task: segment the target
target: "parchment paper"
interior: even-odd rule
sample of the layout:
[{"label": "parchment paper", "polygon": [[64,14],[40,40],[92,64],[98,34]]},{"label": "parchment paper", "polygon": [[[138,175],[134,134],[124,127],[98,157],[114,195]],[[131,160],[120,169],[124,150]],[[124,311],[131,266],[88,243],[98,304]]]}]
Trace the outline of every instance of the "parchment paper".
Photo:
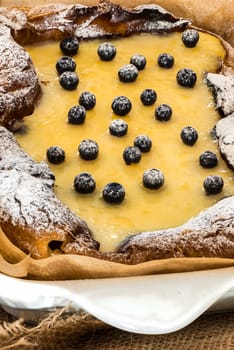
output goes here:
[{"label": "parchment paper", "polygon": [[234,265],[234,259],[210,258],[174,258],[150,261],[134,265],[129,265],[117,263],[85,256],[64,254],[52,256],[45,259],[36,260],[27,255],[10,242],[0,228],[0,272],[15,277],[40,280],[63,280],[80,279],[103,278],[135,276],[163,273],[170,273],[192,271],[208,269],[229,267]]},{"label": "parchment paper", "polygon": [[[127,265],[80,255],[57,255],[44,259],[36,260],[27,255],[11,243],[0,228],[0,272],[16,277],[45,280],[55,280],[114,277],[131,276],[161,273],[166,273],[191,271],[224,267],[234,266],[234,259],[210,258],[174,258],[151,261],[135,265]],[[195,19],[199,18],[200,21],[193,20],[194,24],[206,29],[211,30],[215,28],[214,32],[219,34],[231,43],[233,36],[233,26],[223,25],[225,16],[229,17],[226,23],[233,23],[233,13],[231,16],[233,1],[228,2],[230,6],[226,7],[226,1],[212,1],[213,6],[209,6],[210,1],[208,2],[201,1],[197,2],[186,0],[190,6],[186,6],[186,1],[164,1],[166,2],[158,1],[158,4],[163,5],[169,10],[173,11],[177,15],[181,15]],[[27,5],[32,3],[25,1],[0,0],[0,6]],[[233,67],[233,48],[229,47],[228,67]],[[133,6],[143,2],[135,0],[130,4]],[[129,1],[116,1],[125,5],[129,5]],[[78,1],[66,0],[68,1],[60,1],[64,3],[78,2]],[[222,26],[217,22],[217,18],[222,18]],[[37,1],[37,4],[50,2],[51,1]],[[84,0],[79,2],[88,4],[90,0]],[[204,14],[210,18],[212,15],[212,20],[207,21]],[[206,11],[201,11],[201,3]],[[221,29],[227,30],[223,33]],[[196,16],[199,10],[199,17]]]}]

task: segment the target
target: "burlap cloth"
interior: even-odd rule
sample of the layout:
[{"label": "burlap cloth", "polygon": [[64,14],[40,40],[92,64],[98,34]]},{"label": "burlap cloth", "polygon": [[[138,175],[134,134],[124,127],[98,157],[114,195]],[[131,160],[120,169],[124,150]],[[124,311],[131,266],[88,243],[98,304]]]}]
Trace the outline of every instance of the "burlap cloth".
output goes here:
[{"label": "burlap cloth", "polygon": [[0,307],[0,350],[14,349],[63,350],[71,350],[75,349],[84,350],[156,350],[181,350],[215,350],[234,349],[234,312],[217,313],[207,314],[203,315],[187,327],[177,332],[165,335],[141,335],[130,333],[113,328],[85,313],[77,314],[72,314],[66,308],[64,309],[44,314],[38,320],[26,322],[22,319],[17,319],[4,312]]}]

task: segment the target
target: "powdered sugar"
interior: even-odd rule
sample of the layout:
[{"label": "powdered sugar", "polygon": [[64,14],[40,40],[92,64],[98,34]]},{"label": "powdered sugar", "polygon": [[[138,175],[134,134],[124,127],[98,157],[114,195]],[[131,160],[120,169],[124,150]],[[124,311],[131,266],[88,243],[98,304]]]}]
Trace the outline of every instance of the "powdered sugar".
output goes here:
[{"label": "powdered sugar", "polygon": [[143,256],[145,261],[146,260],[174,257],[204,256],[205,257],[219,256],[233,258],[234,256],[234,216],[233,212],[234,204],[234,196],[220,201],[183,225],[179,227],[166,230],[150,232],[146,232],[130,237],[122,243],[118,251],[126,255],[131,263],[141,263]]},{"label": "powdered sugar", "polygon": [[[234,201],[233,197],[221,201],[180,227],[161,231],[143,233],[132,237],[122,244],[117,253],[97,253],[98,245],[91,237],[87,225],[58,200],[52,188],[54,181],[53,175],[45,163],[36,163],[20,149],[12,134],[1,128],[0,149],[0,213],[1,223],[6,232],[17,245],[23,249],[28,249],[34,257],[46,256],[49,241],[55,239],[63,242],[62,251],[69,253],[80,253],[89,250],[89,255],[127,263],[135,263],[158,258],[193,256],[213,256],[234,257]],[[32,112],[34,103],[39,91],[38,79],[31,61],[27,53],[12,39],[11,34],[21,43],[27,43],[31,41],[62,37],[66,35],[75,35],[81,38],[91,38],[103,36],[111,33],[118,34],[118,24],[122,25],[126,35],[136,32],[165,32],[183,28],[190,23],[185,20],[178,20],[158,7],[151,5],[146,6],[130,11],[108,3],[102,3],[96,7],[49,5],[34,11],[26,12],[14,9],[10,11],[4,9],[0,9],[0,113],[0,122],[5,125],[11,125],[17,119]],[[41,252],[39,246],[45,241],[45,250]],[[97,21],[101,17],[104,21]],[[150,10],[151,17],[147,16]],[[105,24],[108,17],[108,25]],[[22,33],[28,34],[23,37]]]},{"label": "powdered sugar", "polygon": [[35,101],[39,92],[39,84],[37,76],[30,58],[27,52],[12,39],[9,28],[0,24],[0,39],[1,43],[0,48],[0,124],[5,125],[12,126],[16,120],[32,112],[33,110]]},{"label": "powdered sugar", "polygon": [[[75,241],[80,248],[86,248],[95,249],[99,246],[92,238],[86,224],[78,217],[69,210],[56,196],[53,190],[54,176],[48,167],[45,163],[35,163],[19,146],[12,133],[3,127],[0,127],[0,223],[5,227],[5,231],[20,247],[25,238],[28,246],[36,240],[41,240],[45,242],[44,245],[45,253],[37,252],[37,244],[34,244],[30,250],[37,257],[42,257],[41,254],[47,256],[48,244],[51,240],[55,239],[65,243]],[[17,233],[19,229],[22,233],[22,237]],[[24,243],[21,249],[25,249]]]},{"label": "powdered sugar", "polygon": [[35,234],[41,234],[42,230],[48,232],[55,229],[54,225],[57,225],[56,230],[64,235],[64,231],[72,231],[74,225],[76,221],[72,215],[68,215],[67,208],[63,207],[52,191],[38,178],[32,177],[28,173],[14,169],[13,169],[0,172],[0,214],[2,222],[10,220],[14,226],[19,225],[23,227],[33,227]]},{"label": "powdered sugar", "polygon": [[43,162],[35,163],[31,157],[25,153],[16,140],[12,133],[5,128],[0,126],[0,171],[6,170],[10,170],[15,169],[18,171],[24,171],[35,177],[41,178],[42,181],[50,187],[53,187],[55,178],[54,175],[49,168],[47,164]]},{"label": "powdered sugar", "polygon": [[11,28],[12,31],[17,31],[21,30],[26,27],[27,23],[27,18],[26,14],[22,11],[15,8],[9,9],[1,7],[0,8],[0,23],[9,28]]},{"label": "powdered sugar", "polygon": [[226,76],[218,74],[214,74],[211,73],[207,74],[207,78],[208,86],[210,86],[213,92],[216,102],[216,108],[220,110],[223,114],[223,115],[227,116],[233,113],[234,113],[234,76]]},{"label": "powdered sugar", "polygon": [[216,103],[216,107],[222,114],[226,118],[223,118],[217,123],[216,128],[216,134],[218,138],[219,148],[221,153],[223,157],[231,168],[234,169],[234,76],[225,76],[217,74],[213,74],[209,73],[207,76],[208,85],[211,87]]},{"label": "powdered sugar", "polygon": [[[130,237],[123,241],[117,251],[123,254],[122,261],[126,261],[129,263],[138,263],[149,260],[176,257],[219,257],[234,258],[234,196],[222,200],[190,220],[182,226],[165,230],[146,232]],[[234,167],[233,151],[234,149],[234,133],[233,129],[234,121],[233,111],[234,105],[233,99],[234,93],[233,77],[227,77],[217,74],[208,74],[207,78],[209,84],[212,88],[218,108],[225,117],[218,122],[216,128],[217,137],[219,138],[219,149],[230,166]],[[119,259],[118,256],[111,259]]]}]

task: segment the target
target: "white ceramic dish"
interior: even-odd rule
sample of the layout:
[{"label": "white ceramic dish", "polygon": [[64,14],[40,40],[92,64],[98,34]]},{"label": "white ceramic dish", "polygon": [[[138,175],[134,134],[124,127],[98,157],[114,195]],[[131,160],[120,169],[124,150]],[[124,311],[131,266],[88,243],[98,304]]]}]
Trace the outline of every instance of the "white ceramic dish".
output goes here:
[{"label": "white ceramic dish", "polygon": [[119,329],[142,334],[160,334],[169,333],[181,329],[192,322],[207,310],[229,310],[234,309],[234,267],[221,269],[187,273],[168,274],[126,278],[61,281],[52,282],[23,280],[0,274],[0,303],[6,311],[19,316],[30,317],[40,311],[61,307],[69,304],[74,311],[84,310],[101,320]]}]

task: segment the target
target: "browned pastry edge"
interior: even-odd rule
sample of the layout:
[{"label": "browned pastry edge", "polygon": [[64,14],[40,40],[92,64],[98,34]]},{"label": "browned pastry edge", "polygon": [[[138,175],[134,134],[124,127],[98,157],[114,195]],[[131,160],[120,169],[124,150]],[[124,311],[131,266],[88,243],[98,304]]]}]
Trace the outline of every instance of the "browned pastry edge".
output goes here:
[{"label": "browned pastry edge", "polygon": [[0,125],[4,125],[12,129],[16,121],[24,116],[31,114],[34,109],[34,105],[40,93],[40,88],[39,81],[32,62],[27,52],[13,40],[10,30],[7,26],[1,25],[0,21],[0,43],[1,41],[0,50]]},{"label": "browned pastry edge", "polygon": [[79,4],[72,5],[52,4],[37,7],[27,8],[0,8],[2,16],[2,23],[10,27],[12,35],[17,42],[22,45],[38,41],[42,41],[50,39],[54,40],[58,40],[66,36],[70,36],[74,35],[80,39],[90,39],[115,35],[124,36],[139,32],[164,33],[177,30],[178,31],[183,30],[191,21],[177,18],[156,5],[142,6],[134,8],[126,8],[107,1],[103,1],[93,6],[87,6]]},{"label": "browned pastry edge", "polygon": [[0,223],[2,228],[12,242],[26,253],[30,253],[32,257],[37,258],[47,257],[56,249],[61,252],[67,244],[71,245],[75,242],[77,251],[85,252],[90,249],[98,250],[99,244],[92,238],[86,223],[74,214],[56,197],[53,189],[55,177],[45,162],[35,163],[31,157],[25,153],[16,140],[13,134],[4,127],[0,127]]},{"label": "browned pastry edge", "polygon": [[[187,18],[191,19],[192,23],[196,26],[220,35],[225,40],[234,46],[234,0],[195,0],[143,0],[145,1],[137,0],[113,0],[113,2],[129,8],[143,4],[156,4],[164,8],[178,17]],[[1,6],[32,6],[32,0],[1,0],[0,2]],[[94,5],[98,2],[95,0],[54,0],[53,3],[59,3],[68,4],[81,3],[88,6]],[[50,3],[52,0],[37,0],[37,5],[44,5]]]},{"label": "browned pastry edge", "polygon": [[[97,251],[97,246],[88,235],[88,249],[85,242],[73,241],[66,240],[62,247],[63,252],[92,256],[128,264],[133,264],[154,259],[159,259],[171,257],[204,256],[234,257],[233,236],[233,214],[234,208],[233,197],[220,202],[184,225],[178,228],[139,234],[131,237],[122,243],[117,253],[103,253]],[[59,38],[78,30],[86,38],[92,37],[94,33],[99,36],[117,34],[131,34],[137,27],[137,31],[164,31],[166,26],[160,27],[161,23],[147,21],[149,9],[152,13],[152,7],[142,7],[132,10],[122,9],[109,3],[102,3],[87,12],[87,8],[82,6],[72,6],[68,8],[64,6],[46,6],[35,10],[25,9],[22,16],[22,11],[13,9],[13,18],[8,14],[6,27],[10,27],[12,35],[20,42],[27,43],[36,40],[44,40],[50,38]],[[187,26],[188,22],[183,20],[178,20],[155,7],[156,17],[168,21],[166,31],[181,30]],[[232,53],[225,58],[229,66],[223,69],[224,73],[229,74],[232,68]],[[87,19],[87,15],[92,17],[87,26],[80,22],[80,14]],[[28,173],[22,172],[19,177],[27,179]],[[68,22],[65,27],[61,27],[65,17]],[[82,232],[85,238],[87,233],[82,227]],[[28,250],[34,248],[26,245]],[[216,92],[217,97],[222,89]],[[14,225],[9,228],[11,232]],[[10,221],[5,221],[6,226]],[[8,226],[2,227],[9,230]],[[15,178],[20,174],[14,174]],[[45,22],[45,15],[48,20]],[[14,172],[15,168],[9,171]],[[75,27],[70,24],[75,23]],[[8,176],[11,180],[12,175]],[[116,28],[115,32],[112,26]]]},{"label": "browned pastry edge", "polygon": [[234,258],[234,196],[221,200],[217,203],[183,225],[179,227],[172,229],[143,233],[130,237],[120,244],[118,251],[125,255],[126,259],[135,264],[148,260],[183,257],[213,257]]}]

